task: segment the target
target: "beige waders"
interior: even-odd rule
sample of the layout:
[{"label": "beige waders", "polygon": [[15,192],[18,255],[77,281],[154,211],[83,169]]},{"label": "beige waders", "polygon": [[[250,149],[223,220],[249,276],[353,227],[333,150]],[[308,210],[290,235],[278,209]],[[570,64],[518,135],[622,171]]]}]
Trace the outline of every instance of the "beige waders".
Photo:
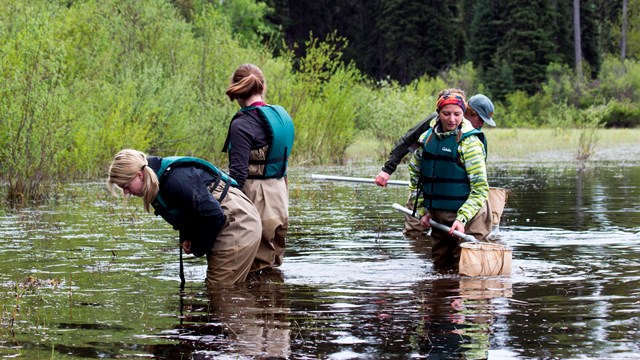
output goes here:
[{"label": "beige waders", "polygon": [[279,266],[282,264],[285,250],[285,240],[288,228],[288,200],[289,200],[287,183],[285,178],[278,179],[252,180],[248,179],[243,186],[243,190],[253,202],[259,213],[262,224],[262,237],[258,251],[253,264],[252,271],[256,271]]},{"label": "beige waders", "polygon": [[[403,234],[410,237],[420,236],[426,230],[420,222],[419,218],[417,218],[407,214],[405,214],[405,221],[404,225]],[[406,209],[407,208],[413,211],[415,203],[415,197],[409,196],[405,205]]]},{"label": "beige waders", "polygon": [[[229,187],[226,195],[220,203],[226,217],[225,225],[218,235],[213,247],[207,254],[207,283],[208,287],[232,284],[245,281],[252,265],[260,244],[261,230],[261,224],[258,211],[252,203],[240,189]],[[219,199],[225,187],[223,180],[213,192],[214,198]]]},{"label": "beige waders", "polygon": [[[461,249],[460,244],[462,240],[455,236],[449,234],[448,232],[433,227],[431,228],[432,248],[432,257],[435,269],[439,271],[446,271],[451,270],[457,272],[460,258]],[[489,202],[485,202],[485,204],[478,212],[465,226],[465,234],[471,235],[480,241],[486,241],[487,236],[490,234],[493,224],[493,217]],[[433,220],[450,227],[456,219],[457,212],[452,211],[431,209],[430,214]]]},{"label": "beige waders", "polygon": [[[251,271],[257,271],[280,266],[283,261],[285,246],[285,240],[288,228],[288,206],[289,200],[288,185],[285,177],[277,179],[247,179],[244,184],[242,190],[254,204],[260,215],[262,226],[262,237],[259,249],[254,261]],[[268,147],[268,145],[260,149],[252,150],[250,156],[251,161],[248,170],[250,176],[260,176],[264,174],[264,164]]]},{"label": "beige waders", "polygon": [[[490,187],[488,201],[486,204],[486,211],[491,215],[488,219],[483,217],[484,220],[472,226],[472,224],[476,222],[475,217],[465,228],[465,233],[470,234],[480,240],[484,239],[484,237],[480,238],[478,236],[485,233],[488,227],[490,233],[493,228],[497,228],[500,224],[502,214],[508,198],[508,190],[501,188]],[[405,223],[403,231],[405,235],[409,236],[422,234],[425,230],[418,219],[405,214]],[[415,197],[409,196],[405,205],[406,208],[413,210],[415,202]],[[491,221],[490,225],[487,221]]]}]

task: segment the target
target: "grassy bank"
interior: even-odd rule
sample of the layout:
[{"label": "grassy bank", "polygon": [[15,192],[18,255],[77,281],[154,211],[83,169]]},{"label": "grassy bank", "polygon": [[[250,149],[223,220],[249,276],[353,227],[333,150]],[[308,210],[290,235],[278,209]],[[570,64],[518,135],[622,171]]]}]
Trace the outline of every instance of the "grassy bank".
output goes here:
[{"label": "grassy bank", "polygon": [[[636,144],[640,136],[640,129],[596,129],[591,138],[589,130],[571,129],[521,129],[489,128],[484,130],[488,140],[489,148],[489,162],[515,161],[568,161],[575,160],[584,146],[593,145],[590,151],[589,161],[614,160],[626,160],[633,161],[640,160],[640,147]],[[347,159],[353,161],[384,161],[384,157],[380,157],[379,145],[367,138],[359,138],[352,146],[347,149]]]}]

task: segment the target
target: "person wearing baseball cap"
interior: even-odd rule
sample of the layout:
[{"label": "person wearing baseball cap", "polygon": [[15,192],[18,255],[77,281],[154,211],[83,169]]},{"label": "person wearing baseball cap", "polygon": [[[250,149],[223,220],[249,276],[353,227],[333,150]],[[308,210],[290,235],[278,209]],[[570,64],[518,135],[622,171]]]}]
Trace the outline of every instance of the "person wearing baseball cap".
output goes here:
[{"label": "person wearing baseball cap", "polygon": [[474,127],[480,129],[485,123],[495,128],[496,124],[492,117],[494,112],[494,105],[488,97],[482,94],[477,94],[469,98],[467,108],[465,112],[465,118],[471,122]]},{"label": "person wearing baseball cap", "polygon": [[[433,112],[405,133],[396,143],[394,147],[391,151],[389,157],[376,177],[375,182],[378,186],[385,187],[390,177],[395,171],[402,160],[407,154],[414,151],[418,146],[418,139],[420,135],[429,129],[437,118],[438,112]],[[467,105],[463,116],[472,124],[474,128],[480,129],[485,123],[491,126],[497,126],[492,117],[494,110],[494,105],[488,97],[482,94],[477,94],[468,99]],[[403,230],[404,235],[415,234],[420,234],[425,230],[416,219],[406,215],[405,227]],[[462,89],[452,88],[440,92],[439,96],[446,92],[457,93],[463,96],[466,94]],[[405,206],[413,210],[413,201],[411,195]]]},{"label": "person wearing baseball cap", "polygon": [[408,167],[410,178],[410,190],[414,199],[413,215],[419,218],[423,228],[428,229],[432,219],[451,228],[446,231],[436,227],[431,229],[431,253],[434,269],[438,271],[457,273],[461,253],[460,240],[452,235],[455,230],[471,235],[477,240],[482,241],[490,234],[491,220],[487,205],[489,190],[486,166],[486,156],[484,134],[465,118],[465,112],[468,107],[464,95],[458,92],[444,92],[439,96],[435,106],[438,116],[433,126],[419,137],[419,146],[412,154]]},{"label": "person wearing baseball cap", "polygon": [[[375,182],[378,186],[385,187],[388,180],[395,171],[402,160],[407,154],[416,148],[417,141],[420,135],[429,129],[433,122],[437,117],[437,113],[433,112],[405,133],[396,143],[394,147],[391,151],[389,157],[376,177]],[[485,123],[491,126],[497,126],[492,117],[494,112],[494,104],[488,97],[482,94],[478,94],[473,96],[468,100],[464,116],[468,120],[474,125],[472,126],[480,130]],[[446,91],[465,95],[464,90],[453,88]]]}]

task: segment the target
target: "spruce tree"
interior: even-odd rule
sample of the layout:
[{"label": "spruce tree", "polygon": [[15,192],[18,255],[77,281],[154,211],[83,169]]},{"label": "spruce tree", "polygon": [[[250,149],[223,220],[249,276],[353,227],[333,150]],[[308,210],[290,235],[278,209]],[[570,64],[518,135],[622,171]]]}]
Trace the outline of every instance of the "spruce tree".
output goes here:
[{"label": "spruce tree", "polygon": [[457,11],[457,5],[439,1],[429,0],[416,1],[398,0],[388,0],[383,2],[381,16],[379,23],[383,41],[384,55],[385,62],[384,67],[386,74],[403,83],[407,83],[425,74],[434,76],[440,71],[457,64],[460,60],[460,56],[456,57],[457,52],[464,37],[461,31]]},{"label": "spruce tree", "polygon": [[473,6],[473,15],[470,26],[469,41],[466,49],[467,57],[474,65],[478,69],[481,79],[494,67],[493,60],[494,55],[497,51],[498,45],[504,35],[498,21],[498,17],[492,0],[477,0]]},{"label": "spruce tree", "polygon": [[[503,0],[505,14],[501,17],[501,28],[506,30],[503,40],[499,45],[496,54],[500,54],[500,58],[494,58],[494,64],[498,64],[505,60],[512,72],[513,84],[513,89],[526,91],[530,95],[541,89],[541,85],[546,78],[546,68],[549,63],[557,60],[553,38],[553,18],[549,0],[530,0],[526,2],[515,0]],[[504,65],[500,65],[502,69],[504,73]]]},{"label": "spruce tree", "polygon": [[569,66],[573,66],[574,62],[573,31],[573,22],[571,20],[573,16],[572,10],[572,5],[570,1],[552,1],[551,7],[553,23],[552,27],[553,35],[553,41],[556,45],[556,50],[558,61]]},{"label": "spruce tree", "polygon": [[591,74],[584,74],[595,77],[599,71],[602,62],[601,55],[602,51],[601,44],[601,31],[598,18],[599,14],[597,13],[599,0],[581,0],[581,28],[582,48],[583,58],[590,66]]}]

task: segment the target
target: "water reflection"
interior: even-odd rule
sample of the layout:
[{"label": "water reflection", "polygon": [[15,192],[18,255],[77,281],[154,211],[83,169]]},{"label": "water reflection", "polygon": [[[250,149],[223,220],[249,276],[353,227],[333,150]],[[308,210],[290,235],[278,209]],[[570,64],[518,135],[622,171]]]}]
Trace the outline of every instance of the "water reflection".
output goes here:
[{"label": "water reflection", "polygon": [[529,165],[515,171],[514,166],[495,167],[491,173],[492,184],[511,189],[514,195],[509,200],[509,205],[505,216],[507,224],[557,228],[574,231],[602,231],[602,227],[617,229],[622,228],[635,228],[637,233],[640,229],[640,203],[629,200],[638,196],[640,180],[640,166],[627,166],[615,163],[603,163],[596,166],[570,165],[551,167]]},{"label": "water reflection", "polygon": [[238,285],[219,288],[209,294],[203,293],[181,293],[180,315],[180,325],[171,331],[167,331],[162,336],[168,339],[177,340],[178,344],[172,347],[158,346],[153,352],[157,359],[174,359],[178,356],[196,359],[215,358],[251,359],[255,358],[288,359],[291,354],[290,338],[291,334],[289,315],[291,311],[288,306],[282,271],[275,270],[251,278],[248,284]]},{"label": "water reflection", "polygon": [[508,298],[512,296],[511,284],[503,279],[495,278],[447,277],[423,282],[419,284],[417,294],[422,297],[422,317],[421,321],[416,329],[415,340],[417,346],[416,353],[430,358],[445,359],[487,359],[494,320],[492,300],[496,298]]},{"label": "water reflection", "polygon": [[[307,177],[312,171],[291,172],[291,223],[289,245],[281,271],[273,279],[256,279],[245,286],[207,293],[203,280],[207,263],[195,258],[185,258],[186,291],[179,293],[178,260],[173,230],[151,215],[141,215],[136,201],[125,204],[103,192],[103,183],[73,185],[54,202],[18,212],[0,212],[0,356],[31,359],[54,358],[262,359],[270,357],[296,359],[382,359],[415,358],[446,359],[633,358],[640,350],[640,264],[637,256],[640,234],[640,166],[612,166],[601,164],[580,169],[576,166],[508,165],[493,167],[492,185],[513,189],[500,229],[500,239],[513,248],[512,276],[476,278],[437,274],[432,268],[428,237],[408,238],[402,235],[403,217],[390,206],[405,199],[407,189],[314,182]],[[321,169],[323,173],[360,177],[377,173],[378,168],[345,167]]]}]

